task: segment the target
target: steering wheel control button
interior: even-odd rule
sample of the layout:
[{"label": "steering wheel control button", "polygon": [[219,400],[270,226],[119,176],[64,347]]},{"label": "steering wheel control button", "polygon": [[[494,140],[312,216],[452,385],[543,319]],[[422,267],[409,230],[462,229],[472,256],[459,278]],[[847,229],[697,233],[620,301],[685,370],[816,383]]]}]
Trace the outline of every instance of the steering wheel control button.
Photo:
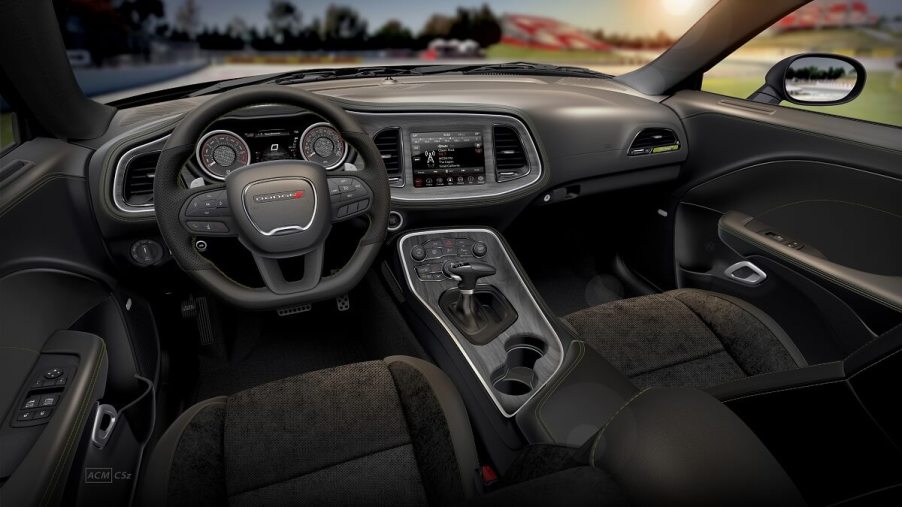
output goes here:
[{"label": "steering wheel control button", "polygon": [[185,213],[185,217],[197,217],[228,216],[230,213],[228,200],[225,189],[219,191],[202,193],[195,196],[190,200],[186,208]]},{"label": "steering wheel control button", "polygon": [[203,234],[204,233],[228,233],[229,229],[227,225],[221,222],[209,221],[190,221],[186,224],[191,231]]},{"label": "steering wheel control button", "polygon": [[475,256],[480,258],[486,255],[487,251],[487,247],[484,243],[480,242],[476,242],[472,247],[472,251]]},{"label": "steering wheel control button", "polygon": [[52,368],[45,373],[44,376],[47,379],[54,379],[60,377],[65,372],[60,368]]}]

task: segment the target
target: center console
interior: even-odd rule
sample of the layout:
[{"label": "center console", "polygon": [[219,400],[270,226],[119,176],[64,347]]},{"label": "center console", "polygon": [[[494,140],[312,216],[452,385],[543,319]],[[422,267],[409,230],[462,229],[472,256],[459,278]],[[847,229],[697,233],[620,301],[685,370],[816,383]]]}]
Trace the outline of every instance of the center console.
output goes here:
[{"label": "center console", "polygon": [[399,242],[400,260],[407,286],[438,322],[463,355],[493,402],[505,417],[513,417],[558,371],[563,361],[564,351],[561,340],[519,272],[504,244],[494,231],[487,229],[449,229],[412,232],[402,237]]}]

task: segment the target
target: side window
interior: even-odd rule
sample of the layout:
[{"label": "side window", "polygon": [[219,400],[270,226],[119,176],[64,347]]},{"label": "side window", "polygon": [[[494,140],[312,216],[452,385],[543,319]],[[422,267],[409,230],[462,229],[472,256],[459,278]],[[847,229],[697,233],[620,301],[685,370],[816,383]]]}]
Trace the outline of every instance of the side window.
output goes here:
[{"label": "side window", "polygon": [[10,148],[18,144],[18,134],[16,130],[15,114],[7,102],[0,95],[0,153],[4,152]]},{"label": "side window", "polygon": [[772,65],[791,55],[814,52],[839,54],[853,57],[863,64],[867,72],[866,85],[860,96],[848,103],[834,106],[805,106],[784,102],[780,105],[902,127],[902,2],[875,0],[816,0],[785,17],[747,43],[704,75],[702,90],[745,99],[763,84],[765,75]]}]

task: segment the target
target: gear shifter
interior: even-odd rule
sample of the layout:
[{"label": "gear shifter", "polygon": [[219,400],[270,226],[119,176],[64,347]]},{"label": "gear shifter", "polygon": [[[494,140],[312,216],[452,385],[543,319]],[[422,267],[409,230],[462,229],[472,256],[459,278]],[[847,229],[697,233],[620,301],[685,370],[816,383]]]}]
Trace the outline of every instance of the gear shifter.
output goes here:
[{"label": "gear shifter", "polygon": [[458,292],[459,296],[456,302],[452,303],[450,307],[460,328],[467,333],[474,334],[487,325],[488,317],[476,300],[474,293],[478,280],[484,277],[493,275],[497,272],[493,266],[480,262],[455,262],[449,261],[443,267],[445,274],[458,282]]}]

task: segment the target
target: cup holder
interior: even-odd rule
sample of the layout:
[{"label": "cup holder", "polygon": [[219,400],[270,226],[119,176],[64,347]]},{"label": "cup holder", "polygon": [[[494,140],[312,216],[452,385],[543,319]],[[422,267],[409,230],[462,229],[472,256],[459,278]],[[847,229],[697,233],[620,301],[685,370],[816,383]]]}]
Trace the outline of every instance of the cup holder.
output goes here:
[{"label": "cup holder", "polygon": [[525,336],[509,340],[506,345],[506,358],[504,364],[495,371],[492,376],[492,383],[495,390],[504,394],[512,396],[521,396],[530,393],[536,386],[537,380],[534,368],[535,363],[543,357],[546,345],[540,340],[533,337]]}]

